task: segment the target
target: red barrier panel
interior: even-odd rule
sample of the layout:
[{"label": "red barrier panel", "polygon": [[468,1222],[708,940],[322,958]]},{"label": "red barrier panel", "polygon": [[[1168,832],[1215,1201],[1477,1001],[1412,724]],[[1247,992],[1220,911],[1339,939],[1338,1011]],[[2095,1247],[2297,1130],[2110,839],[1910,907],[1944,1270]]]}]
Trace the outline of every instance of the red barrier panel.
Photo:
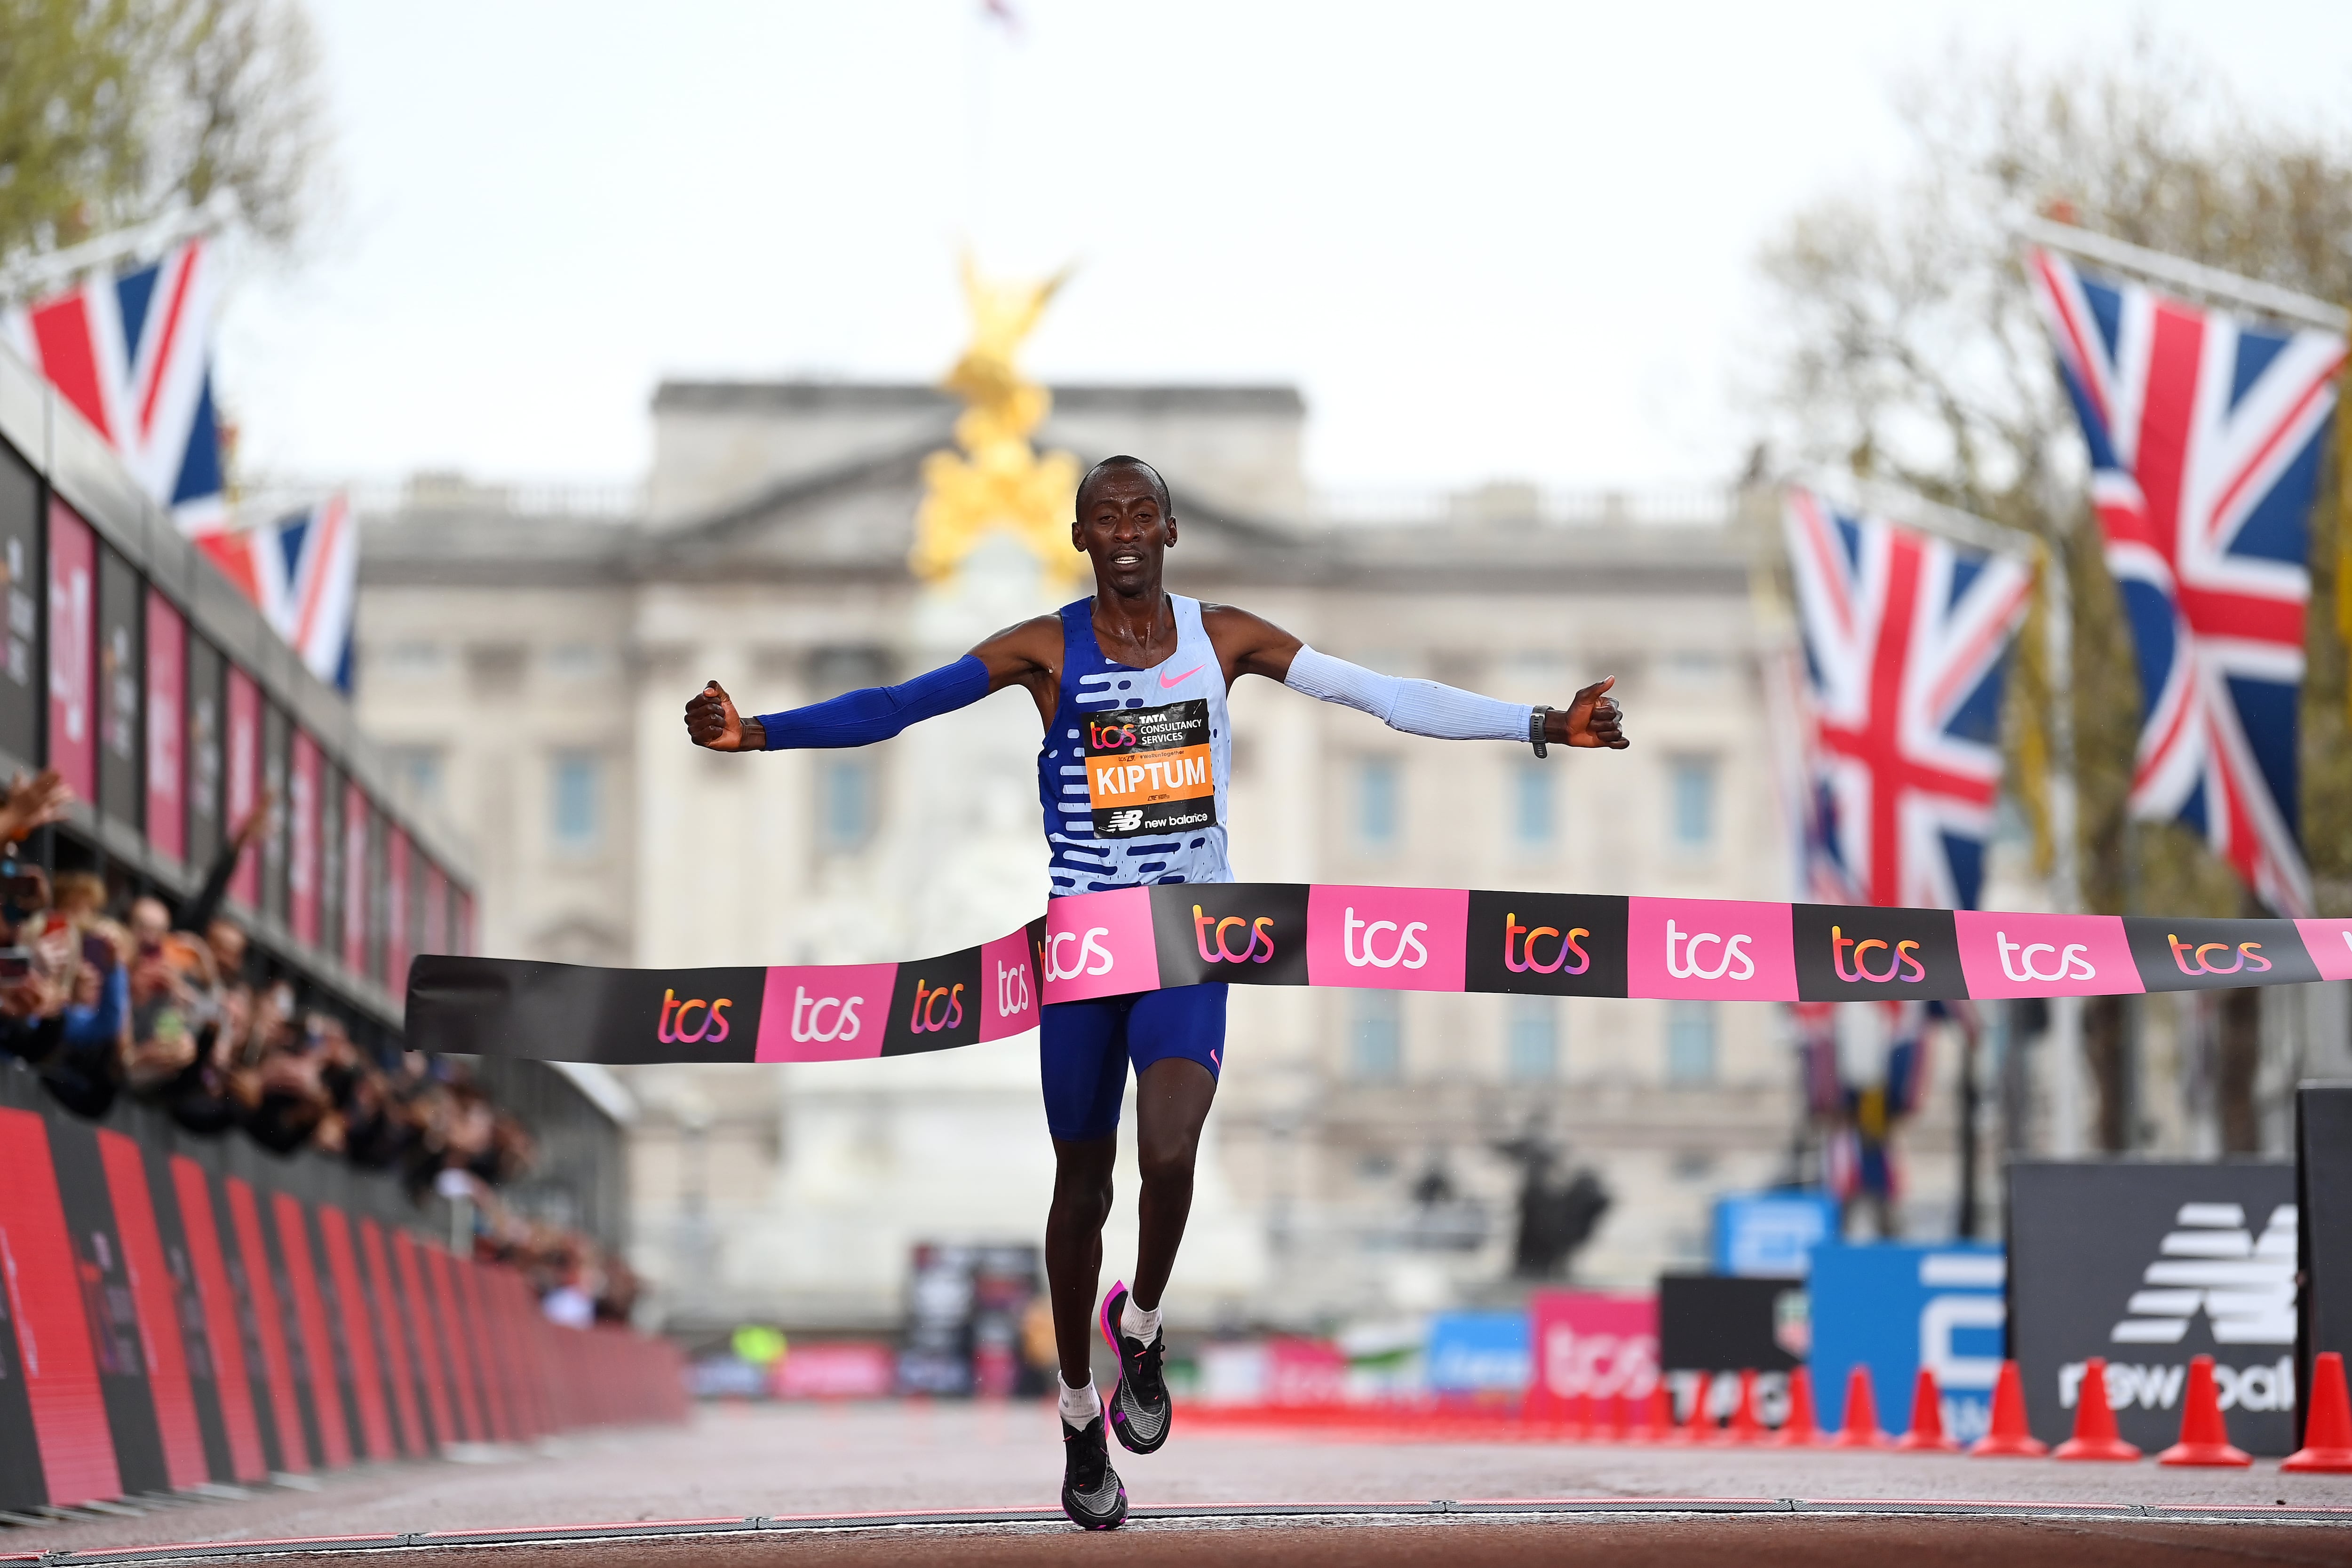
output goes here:
[{"label": "red barrier panel", "polygon": [[415,1242],[404,1229],[393,1236],[392,1248],[401,1285],[401,1298],[407,1309],[404,1336],[412,1345],[431,1429],[427,1438],[428,1448],[458,1440],[452,1410],[448,1372],[445,1367],[440,1337],[428,1299]]},{"label": "red barrier panel", "polygon": [[433,1284],[434,1301],[446,1365],[450,1369],[450,1380],[456,1394],[460,1439],[470,1443],[488,1440],[464,1320],[459,1312],[455,1278],[459,1270],[450,1255],[436,1247],[424,1249]]},{"label": "red barrier panel", "polygon": [[415,1380],[381,1228],[373,1218],[363,1217],[359,1222],[360,1252],[370,1281],[370,1301],[380,1327],[401,1452],[407,1457],[420,1457],[429,1450],[421,1428]]},{"label": "red barrier panel", "polygon": [[79,1119],[53,1115],[47,1120],[52,1165],[74,1263],[73,1284],[78,1287],[121,1486],[126,1493],[163,1490],[170,1484],[142,1338],[97,1129]]},{"label": "red barrier panel", "polygon": [[[13,1324],[43,1496],[23,1500],[28,1506],[64,1505],[118,1496],[123,1491],[87,1321],[76,1282],[79,1279],[45,1122],[37,1113],[0,1108],[0,1240],[8,1262],[0,1272]],[[27,1341],[39,1348],[29,1354],[22,1348]]]},{"label": "red barrier panel", "polygon": [[339,1467],[357,1459],[422,1456],[456,1440],[526,1443],[579,1427],[679,1418],[686,1409],[675,1349],[607,1326],[583,1332],[549,1323],[525,1274],[511,1265],[457,1257],[380,1218],[213,1173],[202,1148],[190,1155],[46,1107],[0,1106],[0,1509],[25,1510]]},{"label": "red barrier panel", "polygon": [[507,1368],[502,1364],[489,1338],[478,1266],[468,1258],[455,1260],[456,1281],[467,1343],[479,1377],[489,1439],[501,1443],[514,1440],[506,1396]]},{"label": "red barrier panel", "polygon": [[533,1440],[556,1429],[548,1406],[546,1372],[537,1353],[541,1340],[539,1331],[543,1322],[533,1292],[520,1270],[501,1264],[490,1270],[490,1280],[503,1304],[502,1317],[520,1396],[517,1402],[519,1424],[523,1436]]},{"label": "red barrier panel", "polygon": [[168,1485],[174,1490],[195,1486],[210,1479],[189,1375],[184,1342],[161,1243],[141,1149],[129,1138],[111,1130],[100,1130],[96,1135],[114,1215]]},{"label": "red barrier panel", "polygon": [[256,1416],[237,1307],[221,1246],[208,1178],[202,1166],[184,1155],[170,1159],[171,1176],[201,1307],[205,1341],[209,1351],[227,1452],[226,1472],[215,1479],[233,1481],[260,1481],[269,1474]]},{"label": "red barrier panel", "polygon": [[273,1196],[276,1234],[284,1265],[285,1293],[292,1307],[293,1341],[300,1358],[297,1365],[298,1381],[307,1380],[316,1459],[321,1468],[339,1469],[352,1461],[352,1436],[330,1340],[327,1316],[303,1205],[289,1194],[279,1193]]},{"label": "red barrier panel", "polygon": [[340,1207],[323,1203],[318,1206],[317,1216],[328,1272],[339,1310],[350,1383],[357,1407],[359,1435],[367,1458],[394,1458],[394,1446],[369,1306],[358,1272],[348,1221]]},{"label": "red barrier panel", "polygon": [[311,1469],[310,1450],[305,1436],[303,1413],[285,1334],[286,1312],[276,1288],[277,1275],[252,1187],[241,1179],[231,1176],[224,1183],[239,1257],[233,1277],[242,1278],[247,1314],[246,1322],[262,1380],[256,1403],[268,1417],[262,1425],[265,1450],[271,1456],[271,1469],[299,1474]]}]

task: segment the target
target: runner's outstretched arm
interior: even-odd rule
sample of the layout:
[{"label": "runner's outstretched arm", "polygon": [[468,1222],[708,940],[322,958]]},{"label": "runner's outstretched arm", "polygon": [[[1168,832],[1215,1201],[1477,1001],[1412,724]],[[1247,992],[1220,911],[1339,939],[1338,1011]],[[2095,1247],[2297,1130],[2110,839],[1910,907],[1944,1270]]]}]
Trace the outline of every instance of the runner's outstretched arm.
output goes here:
[{"label": "runner's outstretched arm", "polygon": [[[1210,612],[1212,636],[1225,664],[1229,682],[1244,674],[1263,675],[1302,694],[1365,712],[1402,732],[1443,739],[1532,740],[1533,706],[1507,703],[1432,681],[1388,676],[1320,653],[1262,618],[1222,605]],[[1627,748],[1619,704],[1606,695],[1615,682],[1612,676],[1579,690],[1567,707],[1544,714],[1544,741],[1580,747]]]},{"label": "runner's outstretched arm", "polygon": [[1022,685],[1035,692],[1041,678],[1049,683],[1059,677],[1051,664],[1061,644],[1058,621],[1046,617],[1017,625],[993,636],[954,663],[891,686],[863,688],[807,706],[743,718],[719,684],[713,680],[686,706],[685,721],[694,744],[721,752],[858,747],[890,738],[912,724],[961,709],[1007,685]]}]

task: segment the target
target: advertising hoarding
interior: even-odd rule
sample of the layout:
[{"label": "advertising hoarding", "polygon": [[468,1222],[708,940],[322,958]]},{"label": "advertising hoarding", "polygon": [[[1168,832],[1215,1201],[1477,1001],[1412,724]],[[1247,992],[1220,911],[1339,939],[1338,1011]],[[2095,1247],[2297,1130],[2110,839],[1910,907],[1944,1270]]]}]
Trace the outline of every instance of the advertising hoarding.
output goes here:
[{"label": "advertising hoarding", "polygon": [[1937,1379],[1945,1434],[1965,1444],[1982,1437],[1990,1423],[1990,1399],[2003,1354],[2006,1269],[1998,1247],[1962,1245],[1936,1247],[1880,1243],[1818,1248],[1813,1253],[1810,1290],[1811,1340],[1810,1359],[1825,1428],[1838,1425],[1851,1369],[1859,1364],[1869,1369],[1882,1427],[1897,1434],[1908,1429],[1911,1396],[1917,1372],[1924,1364]]},{"label": "advertising hoarding", "polygon": [[1532,1364],[1527,1407],[1531,1418],[1571,1416],[1575,1400],[1647,1399],[1659,1378],[1659,1302],[1654,1295],[1548,1289],[1532,1292],[1528,1303],[1529,1347]]},{"label": "advertising hoarding", "polygon": [[2053,1443],[2069,1435],[2085,1364],[2092,1355],[2105,1357],[2108,1394],[2123,1438],[2153,1452],[2177,1440],[2188,1364],[2200,1353],[2215,1357],[2217,1394],[2231,1444],[2258,1456],[2291,1452],[2294,1438],[2297,1222],[2294,1166],[2281,1161],[2189,1162],[2117,1161],[2013,1162],[2009,1168],[2010,1345],[2021,1371],[2033,1435]]},{"label": "advertising hoarding", "polygon": [[1758,1277],[1803,1278],[1808,1271],[1810,1253],[1818,1245],[1837,1239],[1841,1214],[1836,1200],[1822,1192],[1777,1191],[1761,1193],[1727,1195],[1717,1199],[1714,1214],[1714,1270],[1719,1274]]}]

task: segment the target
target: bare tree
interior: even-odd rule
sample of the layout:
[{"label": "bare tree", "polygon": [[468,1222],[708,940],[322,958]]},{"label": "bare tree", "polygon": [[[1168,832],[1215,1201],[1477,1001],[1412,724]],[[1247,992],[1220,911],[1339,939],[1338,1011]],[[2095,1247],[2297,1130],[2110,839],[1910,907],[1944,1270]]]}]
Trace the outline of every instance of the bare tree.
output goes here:
[{"label": "bare tree", "polygon": [[[2012,789],[2036,801],[2052,702],[2071,701],[2076,733],[2084,894],[2094,910],[2239,914],[2249,906],[2232,874],[2184,830],[2125,819],[2141,701],[2127,632],[2087,504],[2084,452],[2007,228],[2017,216],[2052,210],[2105,234],[2333,299],[2352,299],[2352,144],[2339,128],[2272,124],[2249,116],[2189,54],[2144,33],[2123,56],[2039,72],[2011,57],[1957,57],[1897,95],[1914,152],[1910,172],[1894,185],[1826,199],[1796,214],[1759,257],[1776,322],[1767,424],[1777,447],[1806,460],[1894,481],[2039,536],[2065,558],[2073,584],[2074,686],[2052,693],[2035,635],[2023,638],[2003,730]],[[2352,913],[2352,743],[2346,733],[2346,648],[2336,613],[2338,487],[2325,482],[2313,520],[2313,593],[2303,727],[2303,831],[2323,910]],[[2086,1049],[2103,1101],[2096,1124],[2103,1144],[2127,1147],[2133,1137],[2122,1004],[2107,998],[2086,1018]],[[2233,1145],[2254,1123],[2246,1107],[2223,1107]],[[2222,1081],[2250,1096],[2252,1074],[2237,1063]]]},{"label": "bare tree", "polygon": [[0,259],[70,246],[83,238],[218,201],[233,223],[276,247],[292,243],[316,203],[324,144],[312,36],[298,0],[0,0]]}]

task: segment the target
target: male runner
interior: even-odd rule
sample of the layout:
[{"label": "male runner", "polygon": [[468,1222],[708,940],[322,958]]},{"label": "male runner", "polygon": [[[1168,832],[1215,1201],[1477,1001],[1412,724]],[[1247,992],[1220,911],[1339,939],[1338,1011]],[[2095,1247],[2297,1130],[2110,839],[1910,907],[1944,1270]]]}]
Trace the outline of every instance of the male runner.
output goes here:
[{"label": "male runner", "polygon": [[[1501,702],[1425,681],[1390,678],[1319,653],[1255,615],[1167,593],[1162,557],[1179,540],[1176,519],[1161,476],[1144,461],[1122,455],[1097,464],[1077,490],[1071,541],[1093,561],[1095,594],[993,635],[956,663],[892,687],[864,689],[811,706],[744,719],[715,680],[687,705],[685,721],[695,744],[724,752],[866,745],[1015,685],[1031,693],[1045,728],[1038,766],[1053,897],[1151,883],[1234,881],[1226,854],[1231,737],[1225,694],[1246,674],[1376,716],[1401,731],[1434,737],[1625,748],[1612,677],[1580,690],[1565,711]],[[1077,1525],[1113,1529],[1127,1516],[1127,1493],[1108,1460],[1102,1401],[1092,1384],[1090,1336],[1097,1325],[1120,1365],[1109,1399],[1110,1426],[1129,1452],[1152,1453],[1167,1440],[1172,1412],[1161,1369],[1160,1303],[1189,1214],[1198,1140],[1215,1092],[1223,1043],[1227,987],[1207,984],[1043,1007],[1040,1069],[1057,1168],[1045,1249],[1061,1373],[1060,1406],[1066,1451],[1062,1506]],[[1137,1076],[1139,1231],[1134,1287],[1116,1283],[1095,1314],[1120,1103],[1130,1062]],[[1208,758],[1205,781],[1097,799],[1088,758],[1150,750]]]}]

